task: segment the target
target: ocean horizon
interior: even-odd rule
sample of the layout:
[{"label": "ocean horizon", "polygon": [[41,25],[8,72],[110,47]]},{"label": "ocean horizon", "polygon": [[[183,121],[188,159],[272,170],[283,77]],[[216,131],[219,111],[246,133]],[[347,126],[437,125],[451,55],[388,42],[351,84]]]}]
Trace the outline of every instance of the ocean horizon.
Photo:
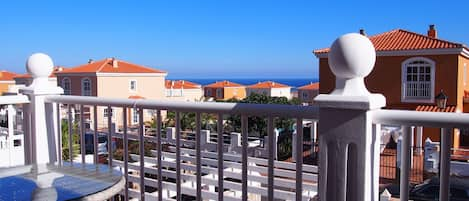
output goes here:
[{"label": "ocean horizon", "polygon": [[250,85],[255,84],[259,82],[270,81],[272,81],[290,86],[294,88],[296,88],[312,83],[317,82],[320,80],[317,78],[224,78],[172,78],[169,80],[185,80],[199,84],[203,86],[206,85],[219,81],[227,80],[231,82],[233,82],[244,85]]}]

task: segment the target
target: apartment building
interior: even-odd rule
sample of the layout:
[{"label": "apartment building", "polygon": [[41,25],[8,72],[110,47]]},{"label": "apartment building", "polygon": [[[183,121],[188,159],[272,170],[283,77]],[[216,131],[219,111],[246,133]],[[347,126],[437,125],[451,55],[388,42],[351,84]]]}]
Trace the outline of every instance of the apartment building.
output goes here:
[{"label": "apartment building", "polygon": [[203,90],[201,85],[196,83],[191,82],[184,80],[166,80],[165,83],[165,93],[166,99],[170,100],[183,101],[201,101],[203,98]]},{"label": "apartment building", "polygon": [[[102,60],[96,61],[90,60],[85,64],[72,68],[68,68],[56,73],[57,79],[57,84],[63,88],[65,95],[92,96],[107,98],[155,99],[165,99],[165,79],[167,72],[160,70],[135,64],[115,58],[107,58]],[[107,126],[107,118],[110,114],[114,123],[115,122],[117,127],[123,126],[122,118],[116,118],[121,116],[123,111],[119,109],[108,111],[108,108],[99,108],[98,113],[98,127],[103,127]],[[127,112],[128,114],[128,125],[137,125],[139,117],[137,109],[129,108]],[[152,120],[153,114],[144,113],[144,121]],[[90,108],[84,108],[85,113],[91,113]],[[90,127],[93,125],[91,119],[87,118]],[[84,115],[87,117],[91,115]]]},{"label": "apartment building", "polygon": [[298,93],[298,97],[301,103],[302,103],[305,105],[309,105],[313,104],[314,100],[314,99],[319,93],[319,82],[314,82],[316,83],[312,83],[299,87],[297,93]]},{"label": "apartment building", "polygon": [[247,94],[248,96],[254,93],[259,94],[261,94],[273,97],[285,97],[289,99],[291,98],[291,86],[286,85],[279,83],[278,83],[271,81],[264,81],[266,82],[261,82],[251,85],[250,85],[246,88]]},{"label": "apartment building", "polygon": [[[422,111],[461,112],[469,112],[469,99],[465,98],[469,93],[468,67],[469,61],[469,48],[463,44],[438,38],[437,30],[434,25],[430,25],[426,35],[401,29],[397,29],[374,35],[369,37],[376,50],[376,61],[374,69],[365,79],[366,85],[371,92],[383,94],[386,98],[388,109],[400,109]],[[335,86],[335,78],[329,67],[328,60],[329,47],[313,51],[319,60],[320,84],[319,90],[321,94],[331,92]],[[469,131],[460,132],[455,130],[453,147],[469,146]],[[425,128],[423,138],[417,140],[424,140],[428,137],[434,141],[439,141],[439,129]],[[441,92],[447,95],[446,107],[439,109],[435,97]],[[360,34],[365,35],[362,29]]]},{"label": "apartment building", "polygon": [[223,81],[218,81],[214,83],[204,86],[204,96],[207,98],[212,98],[216,100],[220,100],[237,99],[244,99],[246,96],[246,87],[243,85],[229,81],[225,80]]}]

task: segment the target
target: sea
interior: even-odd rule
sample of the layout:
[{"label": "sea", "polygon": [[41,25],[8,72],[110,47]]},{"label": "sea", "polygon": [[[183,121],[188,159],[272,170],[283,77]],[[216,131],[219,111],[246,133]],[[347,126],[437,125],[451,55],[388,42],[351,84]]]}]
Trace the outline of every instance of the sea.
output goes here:
[{"label": "sea", "polygon": [[229,78],[225,79],[209,78],[175,78],[171,80],[185,80],[199,84],[203,86],[206,85],[219,81],[227,80],[233,82],[244,85],[250,85],[265,81],[272,81],[283,84],[293,87],[292,90],[296,92],[296,88],[312,83],[320,81],[316,78]]}]

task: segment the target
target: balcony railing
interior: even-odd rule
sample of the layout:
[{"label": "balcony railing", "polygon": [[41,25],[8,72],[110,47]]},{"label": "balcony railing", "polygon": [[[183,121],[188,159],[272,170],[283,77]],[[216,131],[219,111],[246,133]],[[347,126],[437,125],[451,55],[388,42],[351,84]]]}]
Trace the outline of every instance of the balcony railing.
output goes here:
[{"label": "balcony railing", "polygon": [[[435,127],[441,128],[440,200],[449,200],[449,178],[451,138],[453,129],[469,127],[469,114],[387,110],[379,109],[385,105],[384,96],[368,93],[362,80],[371,70],[374,64],[374,51],[367,38],[359,35],[349,34],[338,39],[332,46],[329,60],[333,71],[337,75],[336,90],[328,95],[321,94],[316,100],[317,105],[307,106],[230,103],[175,102],[151,100],[140,100],[71,96],[60,95],[60,90],[45,87],[41,80],[50,74],[33,68],[41,68],[41,62],[29,64],[35,79],[33,85],[23,91],[26,95],[0,97],[0,104],[22,104],[24,112],[25,164],[61,162],[65,154],[71,162],[86,163],[86,138],[87,132],[85,115],[92,121],[93,151],[93,163],[105,162],[111,167],[120,169],[126,177],[126,187],[121,193],[125,201],[134,198],[141,200],[180,200],[192,197],[197,200],[309,200],[313,199],[330,200],[378,200],[379,155],[380,149],[379,136],[381,124],[399,125],[404,128],[401,159],[400,190],[400,200],[409,200],[410,149],[412,126]],[[296,127],[292,145],[294,162],[276,160],[275,118],[287,118],[294,119]],[[303,163],[303,123],[304,119],[318,121],[319,133],[319,167]],[[250,146],[249,117],[261,117],[267,120],[266,135],[262,148]],[[226,116],[239,116],[241,132],[231,140],[230,144],[224,143],[224,126],[227,121]],[[194,138],[182,137],[182,113],[195,113]],[[216,142],[210,141],[210,133],[202,130],[202,115],[207,113],[216,116]],[[98,120],[101,109],[109,111],[124,111],[114,116],[108,115],[103,120],[107,122],[105,130],[99,131]],[[79,122],[79,158],[74,158],[73,122]],[[175,113],[175,129],[170,131],[163,130],[163,122],[169,111]],[[98,151],[100,132],[106,135],[107,156],[103,159]],[[136,132],[130,130],[130,110],[136,110],[138,115]],[[145,118],[150,114],[155,123],[151,133],[145,126]],[[68,131],[62,133],[62,118],[68,122]],[[122,146],[122,159],[112,156]],[[128,145],[138,143],[137,152],[133,152]],[[62,150],[62,143],[69,145],[67,153]],[[68,143],[61,142],[63,135],[68,135]],[[85,108],[91,108],[89,114],[84,115]],[[145,146],[145,142],[150,144],[149,154]],[[80,114],[72,115],[75,107]],[[118,121],[122,122],[122,127],[114,125]]]}]

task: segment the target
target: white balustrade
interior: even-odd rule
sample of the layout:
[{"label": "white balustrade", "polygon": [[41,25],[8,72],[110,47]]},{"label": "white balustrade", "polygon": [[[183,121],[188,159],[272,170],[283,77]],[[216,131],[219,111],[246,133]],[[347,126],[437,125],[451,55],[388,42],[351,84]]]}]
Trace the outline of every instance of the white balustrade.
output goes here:
[{"label": "white balustrade", "polygon": [[[94,164],[99,162],[98,130],[97,115],[105,107],[110,111],[114,108],[137,110],[139,115],[137,133],[128,124],[127,111],[119,117],[107,116],[107,132],[107,143],[108,165],[121,167],[127,180],[139,186],[138,190],[129,185],[122,194],[127,201],[132,198],[152,200],[182,199],[184,195],[194,196],[198,200],[247,200],[259,198],[293,200],[307,200],[312,198],[330,201],[359,201],[364,200],[377,201],[384,196],[389,197],[386,193],[379,195],[378,189],[380,140],[380,124],[399,125],[404,126],[401,179],[401,199],[406,199],[409,194],[408,188],[411,151],[410,128],[417,127],[417,145],[421,144],[421,127],[442,127],[440,185],[440,200],[449,200],[449,182],[451,131],[455,128],[469,127],[469,114],[405,111],[379,109],[385,106],[385,99],[382,95],[369,93],[363,79],[372,71],[375,60],[375,51],[369,39],[358,34],[347,34],[334,41],[329,54],[330,67],[336,78],[336,89],[330,94],[320,94],[315,100],[316,106],[197,102],[185,102],[104,98],[61,95],[64,90],[55,86],[48,86],[47,78],[53,67],[52,60],[45,54],[34,54],[28,59],[27,68],[34,78],[32,85],[19,90],[23,94],[6,98],[0,97],[0,104],[24,104],[25,157],[27,163],[38,163],[61,162],[62,155],[61,144],[61,119],[69,119],[69,135],[73,134],[72,123],[81,119],[81,142],[85,141],[84,115],[85,107],[92,107],[90,114],[94,120]],[[295,162],[278,161],[276,147],[278,134],[273,121],[278,117],[295,119],[297,132],[293,137],[293,157]],[[319,137],[319,167],[303,164],[303,119],[318,119],[311,127],[312,145]],[[248,142],[249,126],[248,117],[264,117],[267,121],[266,136],[263,147],[250,147]],[[181,114],[188,112],[195,113],[195,141],[182,137]],[[231,133],[231,144],[224,144],[224,127],[227,115],[237,115],[241,118],[240,133]],[[204,112],[217,116],[217,142],[210,142],[210,131],[201,130],[201,116]],[[144,110],[150,110],[156,122],[155,136],[146,135],[144,128]],[[175,128],[166,128],[166,138],[162,138],[162,126],[165,115],[169,110],[176,113]],[[118,139],[122,139],[124,155],[122,159],[112,157],[116,148],[113,144]],[[152,156],[144,155],[145,147],[143,142],[150,142],[155,144],[151,151]],[[139,154],[129,153],[129,143],[138,142]],[[73,162],[73,141],[69,136],[69,161]],[[117,130],[113,125],[118,117],[124,122]],[[81,143],[81,161],[85,162],[85,145]],[[145,186],[155,187],[158,192],[145,192]],[[57,112],[59,106],[66,110],[66,117]],[[151,174],[157,177],[148,177],[144,174]],[[79,108],[81,113],[74,113]]]}]

